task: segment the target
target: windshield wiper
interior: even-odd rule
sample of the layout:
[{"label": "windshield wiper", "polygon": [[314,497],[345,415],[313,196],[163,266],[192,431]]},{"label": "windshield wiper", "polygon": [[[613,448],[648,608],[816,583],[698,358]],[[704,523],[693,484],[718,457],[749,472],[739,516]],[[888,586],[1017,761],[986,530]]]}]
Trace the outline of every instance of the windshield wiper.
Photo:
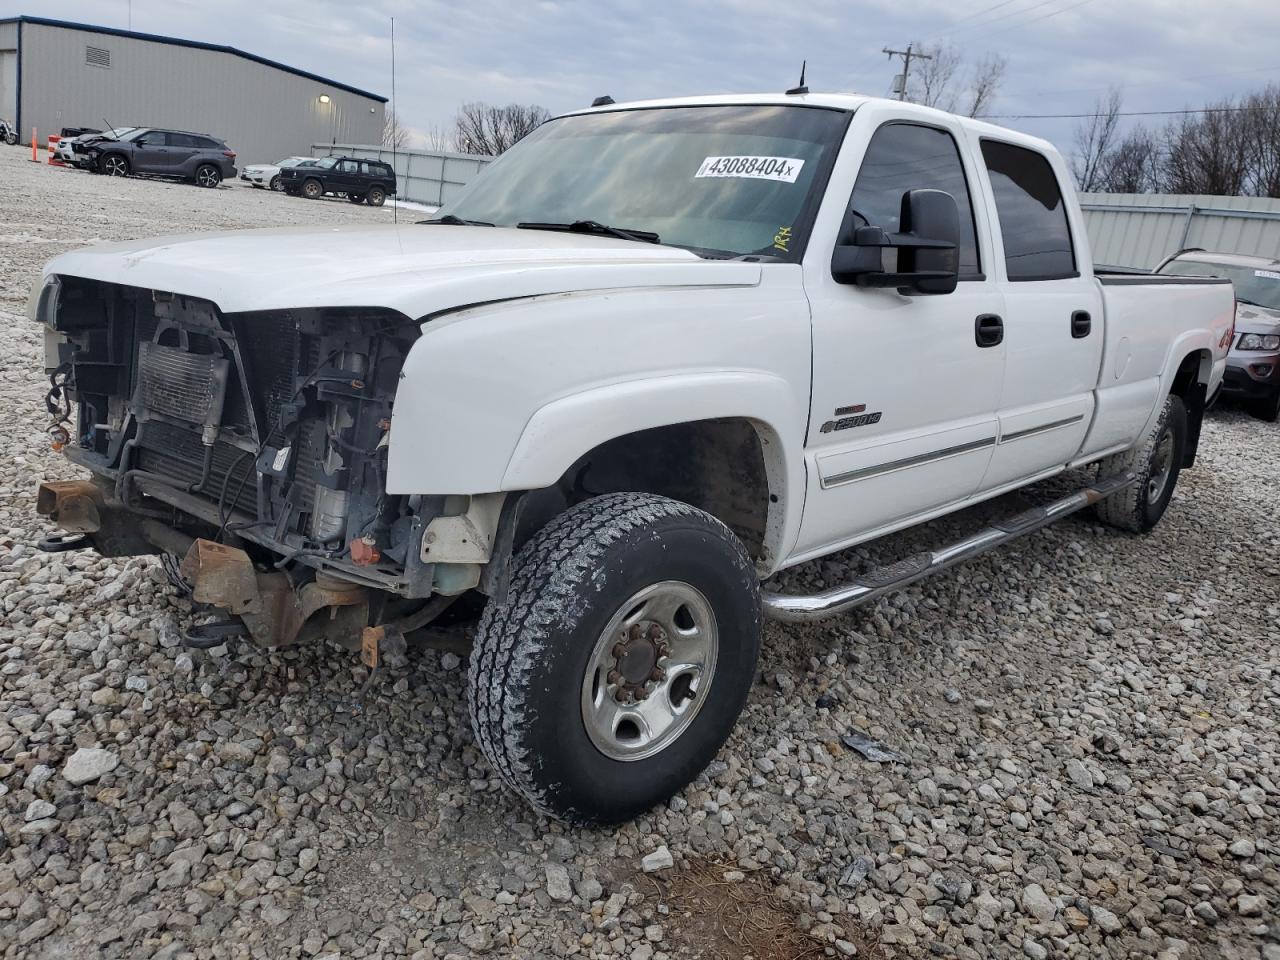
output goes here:
[{"label": "windshield wiper", "polygon": [[490,222],[464,219],[452,214],[448,214],[441,217],[419,221],[417,223],[422,224],[460,225],[492,227],[496,225]]},{"label": "windshield wiper", "polygon": [[518,222],[516,228],[525,229],[583,233],[612,236],[631,241],[659,244],[659,235],[653,232],[620,228],[611,226],[592,220],[579,220],[568,223]]}]

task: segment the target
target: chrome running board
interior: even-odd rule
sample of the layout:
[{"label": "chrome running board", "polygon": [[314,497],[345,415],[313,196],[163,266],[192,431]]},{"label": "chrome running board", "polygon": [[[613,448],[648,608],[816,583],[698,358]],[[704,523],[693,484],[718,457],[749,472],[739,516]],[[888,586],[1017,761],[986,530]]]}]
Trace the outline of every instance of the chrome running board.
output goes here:
[{"label": "chrome running board", "polygon": [[1126,473],[1100,481],[1077,493],[1044,506],[1035,507],[995,523],[973,536],[937,550],[919,553],[863,575],[853,582],[820,593],[808,595],[787,595],[766,590],[763,595],[764,612],[768,618],[787,623],[810,622],[843,613],[1035,531],[1066,516],[1109,497],[1136,482],[1136,474]]}]

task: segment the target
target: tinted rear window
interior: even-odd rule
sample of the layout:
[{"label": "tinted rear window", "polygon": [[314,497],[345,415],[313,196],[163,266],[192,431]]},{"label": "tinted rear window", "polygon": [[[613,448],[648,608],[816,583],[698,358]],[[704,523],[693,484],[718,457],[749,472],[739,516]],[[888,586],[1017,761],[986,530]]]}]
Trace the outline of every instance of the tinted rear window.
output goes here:
[{"label": "tinted rear window", "polygon": [[1046,157],[1035,151],[993,140],[982,140],[982,149],[992,187],[1000,224],[1008,277],[1012,281],[1059,279],[1078,276],[1065,203],[1056,177]]}]

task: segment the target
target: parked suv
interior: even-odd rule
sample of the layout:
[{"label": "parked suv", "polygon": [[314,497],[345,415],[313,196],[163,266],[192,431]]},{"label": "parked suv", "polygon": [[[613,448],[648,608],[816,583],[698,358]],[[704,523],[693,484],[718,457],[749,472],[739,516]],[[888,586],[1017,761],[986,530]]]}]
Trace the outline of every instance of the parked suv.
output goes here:
[{"label": "parked suv", "polygon": [[1257,418],[1273,422],[1280,418],[1280,259],[1208,251],[1197,248],[1180,251],[1169,257],[1156,268],[1156,274],[1230,278],[1234,286],[1236,302],[1234,339],[1227,359],[1222,394],[1245,402]]},{"label": "parked suv", "polygon": [[345,195],[353,203],[365,202],[373,206],[382,206],[387,196],[396,194],[396,176],[390,165],[381,161],[350,157],[327,157],[318,160],[312,165],[301,167],[282,167],[280,174],[282,187],[287,194],[317,199],[327,194]]},{"label": "parked suv", "polygon": [[236,177],[235,152],[229,149],[224,141],[206,134],[141,127],[117,137],[105,136],[91,140],[83,146],[93,168],[98,172],[116,176],[140,174],[178,178],[191,181],[202,187],[216,188],[223,179]]}]

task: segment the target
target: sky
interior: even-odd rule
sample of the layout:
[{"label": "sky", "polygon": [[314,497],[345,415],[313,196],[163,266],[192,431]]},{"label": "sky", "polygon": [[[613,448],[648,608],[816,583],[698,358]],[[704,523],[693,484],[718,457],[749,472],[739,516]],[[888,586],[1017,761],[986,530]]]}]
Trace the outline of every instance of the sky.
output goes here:
[{"label": "sky", "polygon": [[670,96],[783,90],[795,84],[804,59],[810,89],[885,95],[901,63],[881,51],[911,42],[952,43],[973,60],[989,52],[1008,58],[1006,77],[991,112],[999,122],[1050,139],[1069,153],[1078,119],[1025,119],[1006,115],[1088,113],[1111,84],[1122,86],[1125,110],[1176,110],[1236,95],[1280,79],[1280,4],[1270,0],[914,0],[684,0],[217,0],[0,0],[0,17],[24,13],[226,44],[386,96],[391,96],[390,18],[395,17],[397,115],[421,146],[428,131],[448,129],[457,106],[466,101],[537,103],[556,113],[581,107],[603,93],[621,101]]}]

